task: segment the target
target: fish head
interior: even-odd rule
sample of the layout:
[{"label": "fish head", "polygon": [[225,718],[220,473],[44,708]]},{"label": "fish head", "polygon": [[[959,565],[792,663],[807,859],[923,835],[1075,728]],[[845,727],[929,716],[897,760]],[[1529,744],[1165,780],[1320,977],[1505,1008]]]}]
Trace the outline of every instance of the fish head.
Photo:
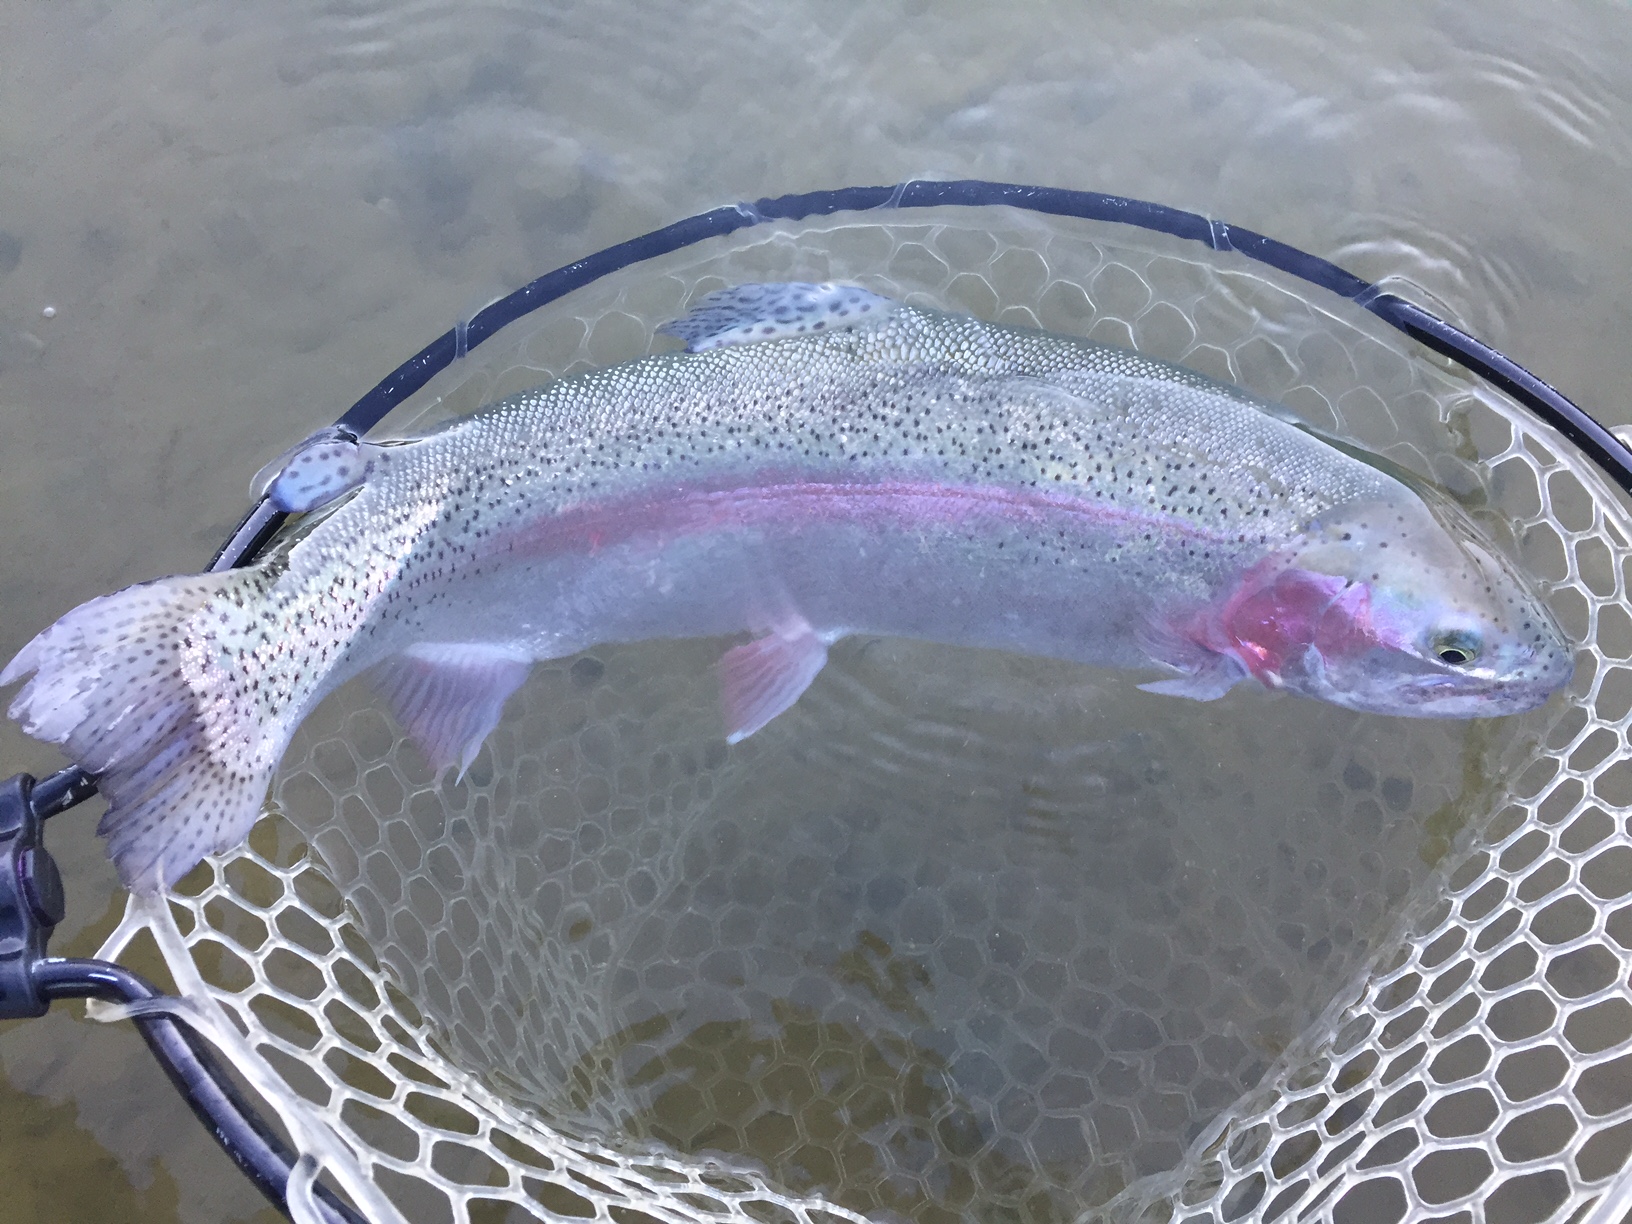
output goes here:
[{"label": "fish head", "polygon": [[1361,711],[1421,717],[1470,718],[1518,713],[1538,707],[1569,681],[1573,671],[1573,647],[1528,581],[1486,540],[1459,507],[1428,503],[1405,490],[1399,502],[1370,502],[1342,507],[1314,522],[1298,542],[1250,570],[1209,620],[1206,643],[1265,684]]}]

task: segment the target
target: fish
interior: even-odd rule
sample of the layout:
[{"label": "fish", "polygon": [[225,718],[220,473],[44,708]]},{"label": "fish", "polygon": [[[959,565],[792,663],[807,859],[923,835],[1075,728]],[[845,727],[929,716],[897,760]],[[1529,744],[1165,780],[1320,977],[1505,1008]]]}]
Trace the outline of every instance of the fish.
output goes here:
[{"label": "fish", "polygon": [[1572,676],[1572,647],[1531,584],[1454,504],[1289,420],[1284,410],[1196,372],[1111,346],[904,304],[850,284],[744,284],[713,293],[662,330],[685,346],[558,380],[416,437],[367,440],[338,429],[317,433],[278,462],[264,494],[300,525],[257,563],[230,571],[159,578],[82,604],[41,632],[0,673],[0,685],[27,679],[9,709],[28,734],[58,745],[94,777],[109,806],[100,826],[124,884],[138,892],[168,888],[201,859],[245,840],[293,731],[325,695],[365,672],[404,729],[436,767],[466,770],[533,664],[619,641],[736,636],[719,663],[723,734],[736,743],[793,706],[846,635],[895,635],[1153,674],[1145,690],[1209,702],[1245,682],[1379,715],[1467,718],[1519,713],[1541,705]]}]

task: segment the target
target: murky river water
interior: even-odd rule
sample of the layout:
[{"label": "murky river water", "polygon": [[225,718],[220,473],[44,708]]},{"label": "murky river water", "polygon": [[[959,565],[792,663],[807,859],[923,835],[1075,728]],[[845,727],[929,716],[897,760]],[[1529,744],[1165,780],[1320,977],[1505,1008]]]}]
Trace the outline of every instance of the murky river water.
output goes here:
[{"label": "murky river water", "polygon": [[[0,9],[0,658],[73,603],[126,583],[200,565],[243,509],[249,475],[290,442],[334,416],[389,368],[473,307],[551,267],[677,217],[734,199],[918,176],[995,178],[1121,192],[1220,216],[1331,258],[1365,276],[1405,276],[1445,311],[1614,423],[1631,422],[1632,312],[1632,7],[1607,2],[1273,5],[684,4],[192,3],[122,5],[71,2]],[[130,1031],[84,1024],[64,1009],[43,1020],[0,1027],[0,1219],[197,1221],[272,1218],[182,1106]],[[52,827],[71,899],[56,951],[89,952],[117,901],[90,805]],[[3,725],[0,772],[51,770],[57,758]]]}]

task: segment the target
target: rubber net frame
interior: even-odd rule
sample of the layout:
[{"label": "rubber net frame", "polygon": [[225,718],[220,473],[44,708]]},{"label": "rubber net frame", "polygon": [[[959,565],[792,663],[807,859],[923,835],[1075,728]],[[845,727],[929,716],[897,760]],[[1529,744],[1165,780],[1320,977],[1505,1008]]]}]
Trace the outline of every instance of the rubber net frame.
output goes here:
[{"label": "rubber net frame", "polygon": [[1130,693],[1120,678],[898,642],[856,643],[782,723],[732,750],[721,741],[709,668],[718,644],[623,647],[539,667],[463,784],[435,779],[360,685],[336,695],[302,729],[248,847],[201,867],[163,905],[133,906],[104,956],[152,932],[194,1016],[343,1191],[376,1219],[1376,1219],[1562,1220],[1600,1211],[1632,1144],[1632,905],[1625,739],[1632,689],[1627,510],[1617,491],[1548,426],[1363,312],[1240,257],[1110,225],[960,209],[779,224],[669,255],[579,289],[432,386],[401,416],[421,425],[556,377],[648,352],[655,326],[713,287],[753,279],[843,279],[913,301],[1137,348],[1245,386],[1449,489],[1517,553],[1581,648],[1571,692],[1525,720],[1425,726],[1279,700],[1220,719]]}]

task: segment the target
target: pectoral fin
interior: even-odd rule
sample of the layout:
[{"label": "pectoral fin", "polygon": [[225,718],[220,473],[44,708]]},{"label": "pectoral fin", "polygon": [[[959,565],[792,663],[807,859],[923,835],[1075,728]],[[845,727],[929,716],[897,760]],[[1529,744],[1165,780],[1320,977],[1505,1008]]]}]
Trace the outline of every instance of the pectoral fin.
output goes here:
[{"label": "pectoral fin", "polygon": [[1204,702],[1215,700],[1223,696],[1236,684],[1248,677],[1245,669],[1234,660],[1222,655],[1215,655],[1208,664],[1189,674],[1139,685],[1140,690],[1163,695],[1178,696]]},{"label": "pectoral fin", "polygon": [[707,295],[684,317],[661,326],[657,331],[685,340],[688,351],[698,352],[714,348],[848,328],[882,319],[900,308],[892,300],[855,286],[790,282],[743,284]]},{"label": "pectoral fin", "polygon": [[527,677],[533,659],[513,648],[489,643],[441,643],[418,644],[380,665],[375,674],[377,686],[401,724],[437,770],[456,763],[461,777],[473,762],[484,740],[499,723],[505,702]]},{"label": "pectoral fin", "polygon": [[736,743],[752,734],[792,706],[818,675],[827,660],[828,642],[801,618],[787,621],[767,636],[731,649],[721,658],[719,669],[728,743]]}]

